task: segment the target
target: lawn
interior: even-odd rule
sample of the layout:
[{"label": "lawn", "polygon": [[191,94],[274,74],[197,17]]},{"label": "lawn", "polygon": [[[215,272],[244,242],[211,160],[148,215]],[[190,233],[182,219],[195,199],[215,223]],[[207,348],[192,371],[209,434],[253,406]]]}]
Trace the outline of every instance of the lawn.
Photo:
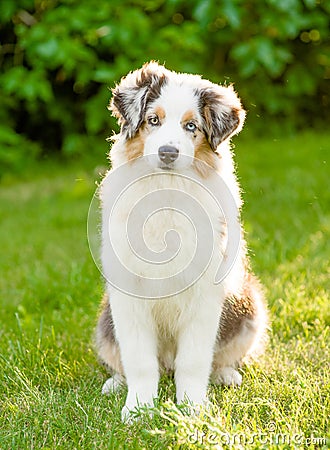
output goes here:
[{"label": "lawn", "polygon": [[121,424],[120,413],[125,397],[125,391],[105,398],[99,394],[107,373],[96,361],[92,337],[102,290],[102,279],[90,256],[86,236],[86,216],[98,176],[98,165],[105,164],[101,148],[99,160],[65,163],[49,161],[28,170],[21,178],[7,177],[0,186],[1,276],[0,280],[1,316],[1,396],[0,449],[105,449],[252,448],[328,448],[330,435],[328,430],[330,379],[329,361],[330,223],[330,135],[309,132],[301,136],[268,140],[244,135],[235,140],[240,177],[245,199],[243,216],[248,235],[253,266],[264,285],[271,314],[272,326],[267,351],[260,361],[243,370],[243,386],[238,389],[209,387],[214,408],[197,416],[187,416],[175,406],[173,380],[164,376],[161,381],[159,405],[153,418],[144,416],[132,425]]}]

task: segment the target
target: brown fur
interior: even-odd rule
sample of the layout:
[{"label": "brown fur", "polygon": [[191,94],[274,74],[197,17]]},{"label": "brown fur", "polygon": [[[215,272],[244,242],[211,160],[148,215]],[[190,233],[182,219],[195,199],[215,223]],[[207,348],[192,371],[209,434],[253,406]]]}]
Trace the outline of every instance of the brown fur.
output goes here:
[{"label": "brown fur", "polygon": [[144,148],[145,132],[144,127],[141,127],[136,135],[132,138],[127,140],[126,145],[126,151],[127,161],[131,161],[141,156],[143,156]]},{"label": "brown fur", "polygon": [[161,121],[165,119],[165,112],[163,108],[159,106],[155,108],[155,114],[157,114],[157,115]]},{"label": "brown fur", "polygon": [[230,341],[235,335],[239,333],[246,322],[246,320],[252,321],[255,317],[257,312],[256,308],[255,299],[256,292],[260,293],[261,286],[257,279],[251,274],[247,273],[246,279],[244,283],[243,290],[240,297],[234,296],[228,297],[225,302],[220,322],[218,337],[219,340],[223,343]]},{"label": "brown fur", "polygon": [[98,354],[102,362],[111,370],[123,375],[123,370],[121,360],[119,347],[115,335],[114,325],[111,312],[108,296],[109,295],[105,294],[101,306],[101,312],[98,321],[96,331],[96,345],[98,349]]},{"label": "brown fur", "polygon": [[182,120],[183,123],[191,121],[196,119],[196,117],[194,111],[190,110],[189,110],[183,115]]},{"label": "brown fur", "polygon": [[203,132],[197,131],[195,148],[194,161],[194,167],[198,174],[203,178],[207,178],[210,173],[216,170],[216,159],[220,157],[214,152],[212,150],[209,143],[205,136]]}]

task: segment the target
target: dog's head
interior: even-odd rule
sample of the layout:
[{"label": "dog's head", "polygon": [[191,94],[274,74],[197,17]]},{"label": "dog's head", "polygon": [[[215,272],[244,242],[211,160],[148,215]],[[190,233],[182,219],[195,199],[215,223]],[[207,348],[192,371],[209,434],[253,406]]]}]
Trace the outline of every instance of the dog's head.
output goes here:
[{"label": "dog's head", "polygon": [[127,159],[133,159],[140,156],[155,155],[154,162],[160,169],[169,170],[178,166],[188,159],[202,160],[212,167],[221,143],[240,131],[243,125],[245,113],[237,96],[232,86],[227,87],[214,84],[196,75],[183,74],[172,72],[155,62],[145,64],[141,69],[128,74],[112,91],[113,95],[109,108],[118,120],[121,127],[121,132],[126,140]]}]

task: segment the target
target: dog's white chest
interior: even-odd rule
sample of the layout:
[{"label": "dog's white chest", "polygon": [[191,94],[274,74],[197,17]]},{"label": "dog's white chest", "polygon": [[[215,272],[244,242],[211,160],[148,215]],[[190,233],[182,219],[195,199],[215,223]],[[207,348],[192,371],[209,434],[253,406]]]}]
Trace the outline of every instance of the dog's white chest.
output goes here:
[{"label": "dog's white chest", "polygon": [[214,281],[216,269],[224,249],[226,227],[221,210],[214,199],[200,186],[190,180],[169,175],[146,178],[125,189],[115,203],[107,203],[106,186],[103,190],[103,241],[102,262],[106,277],[116,278],[116,262],[120,261],[120,267],[136,277],[135,289],[143,296],[147,294],[149,284],[155,292],[155,297],[163,297],[184,291],[201,278],[207,277],[209,283]]}]

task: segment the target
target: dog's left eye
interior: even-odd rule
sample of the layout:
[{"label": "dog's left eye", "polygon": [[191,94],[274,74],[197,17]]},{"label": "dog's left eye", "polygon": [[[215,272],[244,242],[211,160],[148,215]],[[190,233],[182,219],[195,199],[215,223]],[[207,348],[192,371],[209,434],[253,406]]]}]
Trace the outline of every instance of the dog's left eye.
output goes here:
[{"label": "dog's left eye", "polygon": [[188,122],[185,126],[185,128],[187,131],[194,132],[197,128],[198,127],[194,124],[196,123],[190,122]]},{"label": "dog's left eye", "polygon": [[152,116],[148,118],[148,123],[153,126],[155,126],[159,125],[160,121],[159,123],[159,119],[158,116]]}]

